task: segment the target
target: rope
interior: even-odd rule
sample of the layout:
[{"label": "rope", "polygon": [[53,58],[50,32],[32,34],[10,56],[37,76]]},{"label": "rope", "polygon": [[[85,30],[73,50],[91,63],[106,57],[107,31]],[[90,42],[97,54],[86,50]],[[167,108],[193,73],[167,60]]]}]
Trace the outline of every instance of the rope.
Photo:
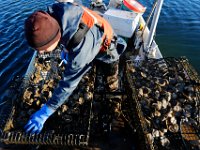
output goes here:
[{"label": "rope", "polygon": [[1,103],[0,102],[0,106],[1,106],[7,102],[9,100],[7,100]]},{"label": "rope", "polygon": [[146,23],[143,29],[141,36],[142,37],[144,33],[145,29],[148,25],[150,21],[150,17],[151,18],[154,11],[157,5],[158,1],[159,0],[156,0],[153,5],[152,9],[146,21]]}]

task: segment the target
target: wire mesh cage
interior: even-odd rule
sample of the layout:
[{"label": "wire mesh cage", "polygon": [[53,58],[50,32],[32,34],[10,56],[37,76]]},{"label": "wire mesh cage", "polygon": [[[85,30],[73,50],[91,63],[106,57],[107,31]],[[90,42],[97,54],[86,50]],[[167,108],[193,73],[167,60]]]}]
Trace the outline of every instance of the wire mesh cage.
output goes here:
[{"label": "wire mesh cage", "polygon": [[60,106],[60,108],[47,120],[41,133],[32,135],[25,132],[23,128],[29,119],[31,115],[43,106],[52,95],[53,91],[57,87],[58,83],[62,78],[65,67],[61,62],[60,54],[61,50],[58,48],[50,53],[39,54],[35,53],[32,59],[24,78],[17,82],[21,82],[18,84],[9,91],[8,95],[8,103],[2,108],[1,113],[1,123],[0,142],[7,144],[11,144],[22,145],[26,144],[31,145],[40,145],[69,146],[88,146],[90,125],[92,114],[91,115],[95,75],[95,68],[92,69],[84,75],[78,86],[69,98],[67,102]]},{"label": "wire mesh cage", "polygon": [[[171,58],[155,59],[151,59],[144,61],[141,65],[136,67],[133,61],[129,60],[126,64],[126,76],[128,84],[128,88],[130,89],[131,99],[133,99],[128,102],[133,109],[132,118],[132,123],[136,125],[140,136],[144,141],[143,145],[145,149],[199,149],[200,133],[200,98],[199,94],[200,90],[200,82],[199,77],[196,71],[191,66],[186,58]],[[133,120],[136,119],[137,121]]]}]

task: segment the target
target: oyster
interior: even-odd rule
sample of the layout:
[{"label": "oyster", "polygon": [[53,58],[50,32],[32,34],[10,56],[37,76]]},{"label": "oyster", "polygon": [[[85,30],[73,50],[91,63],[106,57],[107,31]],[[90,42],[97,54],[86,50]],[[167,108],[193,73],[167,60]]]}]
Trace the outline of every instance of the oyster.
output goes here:
[{"label": "oyster", "polygon": [[153,107],[157,110],[161,110],[162,106],[162,102],[158,101],[157,102],[152,104],[152,108]]},{"label": "oyster", "polygon": [[160,137],[160,142],[163,147],[168,147],[170,144],[170,142],[168,138],[164,136],[161,138]]},{"label": "oyster", "polygon": [[63,114],[65,112],[69,109],[68,106],[64,104],[64,105],[61,106],[61,110]]},{"label": "oyster", "polygon": [[149,97],[149,93],[151,92],[151,89],[147,87],[143,87],[139,89],[139,95],[143,97]]},{"label": "oyster", "polygon": [[177,133],[179,131],[179,127],[178,124],[170,124],[168,127],[169,131],[173,133]]},{"label": "oyster", "polygon": [[32,88],[27,88],[24,93],[23,95],[23,99],[26,101],[30,100],[32,96],[33,92],[32,93]]},{"label": "oyster", "polygon": [[80,105],[84,104],[85,101],[83,97],[79,97],[78,102],[79,106]]},{"label": "oyster", "polygon": [[84,100],[89,101],[91,101],[93,98],[93,93],[92,92],[88,92],[84,94]]}]

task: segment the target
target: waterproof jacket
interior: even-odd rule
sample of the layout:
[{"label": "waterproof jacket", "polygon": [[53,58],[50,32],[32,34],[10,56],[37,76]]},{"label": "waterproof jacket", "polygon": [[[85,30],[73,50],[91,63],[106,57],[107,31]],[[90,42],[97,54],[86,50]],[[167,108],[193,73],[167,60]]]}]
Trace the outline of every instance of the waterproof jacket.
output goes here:
[{"label": "waterproof jacket", "polygon": [[[51,97],[46,104],[54,109],[56,109],[69,99],[68,98],[72,93],[77,86],[84,74],[92,68],[92,60],[97,59],[106,63],[111,63],[117,61],[119,58],[119,53],[116,49],[116,45],[111,43],[110,50],[109,54],[105,52],[104,53],[98,52],[100,51],[104,33],[98,26],[94,25],[93,24],[84,37],[78,45],[69,50],[68,63],[64,72],[64,79],[59,82],[59,86],[55,89],[52,98]],[[66,46],[68,42],[73,36],[77,32],[82,16],[84,13],[83,7],[72,3],[56,3],[48,8],[48,12],[57,20],[61,28],[62,35],[61,39],[61,43]],[[126,45],[125,43],[121,51],[122,53],[126,46]]]}]

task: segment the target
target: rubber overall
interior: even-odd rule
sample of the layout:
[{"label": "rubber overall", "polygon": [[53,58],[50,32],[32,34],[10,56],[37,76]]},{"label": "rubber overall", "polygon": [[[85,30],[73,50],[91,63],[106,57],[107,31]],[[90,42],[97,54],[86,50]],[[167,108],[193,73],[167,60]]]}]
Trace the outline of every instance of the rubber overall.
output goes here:
[{"label": "rubber overall", "polygon": [[[102,30],[100,29],[98,25],[94,24],[88,31],[80,43],[75,47],[69,50],[68,63],[64,72],[64,76],[63,80],[59,82],[59,86],[54,91],[52,98],[48,100],[47,105],[55,109],[56,109],[66,101],[73,91],[77,86],[82,77],[92,66],[92,61],[95,59],[99,60],[109,65],[109,64],[116,63],[119,59],[120,54],[126,49],[126,44],[120,37],[116,42],[121,44],[119,51],[116,48],[116,43],[111,43],[108,50],[105,52],[100,52],[102,45],[103,38],[104,34]],[[81,6],[75,5],[71,3],[58,3],[49,7],[49,12],[59,23],[61,27],[62,31],[62,42],[64,46],[69,41],[73,36],[76,32],[81,21],[82,15],[84,14],[84,10]],[[114,75],[116,78],[117,70],[116,68]]]}]

